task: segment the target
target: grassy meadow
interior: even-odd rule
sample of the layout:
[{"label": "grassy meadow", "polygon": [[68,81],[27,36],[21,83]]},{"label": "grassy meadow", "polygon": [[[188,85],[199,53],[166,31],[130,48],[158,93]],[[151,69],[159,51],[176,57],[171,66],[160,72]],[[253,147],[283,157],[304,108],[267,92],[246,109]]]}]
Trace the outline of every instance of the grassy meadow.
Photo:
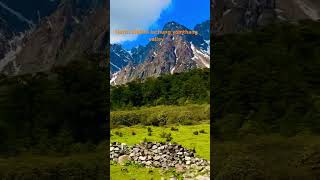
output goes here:
[{"label": "grassy meadow", "polygon": [[[169,141],[172,143],[177,143],[189,149],[196,149],[196,155],[204,159],[210,160],[210,134],[209,105],[205,104],[200,105],[194,104],[188,104],[190,105],[178,106],[165,106],[163,105],[159,106],[135,108],[129,110],[111,111],[111,137],[110,142],[119,142],[131,145],[138,144],[144,141],[153,142],[162,142]],[[159,168],[145,168],[135,164],[130,164],[121,166],[111,161],[111,179],[161,179],[161,177],[169,178],[171,176],[179,176],[174,169],[167,171],[165,171]],[[170,134],[169,140],[166,135]]]},{"label": "grassy meadow", "polygon": [[278,134],[271,134],[267,135],[252,135],[238,139],[225,141],[215,140],[213,144],[215,150],[212,154],[212,162],[215,162],[213,171],[215,179],[219,180],[230,179],[301,179],[315,180],[319,178],[320,172],[319,167],[320,137],[315,135],[307,134],[302,134],[291,137],[288,138]]},{"label": "grassy meadow", "polygon": [[12,180],[17,179],[29,180],[38,179],[52,180],[55,179],[67,179],[71,180],[86,179],[91,179],[104,180],[108,175],[106,170],[107,166],[106,161],[106,155],[105,151],[106,143],[103,143],[96,148],[90,152],[74,153],[70,155],[57,154],[43,155],[37,155],[28,153],[19,155],[15,157],[0,157],[0,179]]}]

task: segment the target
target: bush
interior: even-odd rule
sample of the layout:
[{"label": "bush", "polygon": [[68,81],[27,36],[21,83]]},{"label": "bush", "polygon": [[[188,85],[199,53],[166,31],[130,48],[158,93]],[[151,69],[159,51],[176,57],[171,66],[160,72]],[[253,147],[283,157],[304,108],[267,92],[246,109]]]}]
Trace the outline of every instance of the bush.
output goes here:
[{"label": "bush", "polygon": [[194,120],[192,114],[189,112],[181,112],[176,119],[176,122],[183,125],[191,125],[195,122],[192,121]]},{"label": "bush", "polygon": [[193,133],[194,135],[198,135],[200,133],[198,131],[194,131]]},{"label": "bush", "polygon": [[111,127],[116,127],[120,125],[131,126],[135,125],[140,123],[142,118],[141,115],[134,112],[130,112],[120,111],[121,112],[117,112],[111,113],[110,117],[111,121]]},{"label": "bush", "polygon": [[162,138],[165,138],[167,133],[163,132],[160,134],[161,139]]},{"label": "bush", "polygon": [[168,133],[162,132],[160,135],[161,138],[165,138],[168,143],[170,141],[174,138],[171,137],[171,133]]},{"label": "bush", "polygon": [[115,134],[119,136],[120,137],[124,136],[123,135],[123,133],[121,132],[116,131]]},{"label": "bush", "polygon": [[131,134],[133,135],[133,136],[137,134],[133,131],[132,132]]},{"label": "bush", "polygon": [[152,128],[150,127],[147,128],[147,129],[150,134],[152,132]]},{"label": "bush", "polygon": [[148,132],[148,136],[152,136],[152,133],[150,132]]},{"label": "bush", "polygon": [[167,124],[168,120],[168,117],[166,113],[155,113],[151,115],[150,115],[145,125],[159,126],[163,126]]},{"label": "bush", "polygon": [[171,137],[171,133],[169,137],[168,135],[166,138],[167,143],[168,142],[172,141],[173,137]]},{"label": "bush", "polygon": [[199,131],[199,133],[206,134],[205,129],[204,131],[203,129]]},{"label": "bush", "polygon": [[173,127],[171,127],[171,131],[178,131],[180,129]]}]

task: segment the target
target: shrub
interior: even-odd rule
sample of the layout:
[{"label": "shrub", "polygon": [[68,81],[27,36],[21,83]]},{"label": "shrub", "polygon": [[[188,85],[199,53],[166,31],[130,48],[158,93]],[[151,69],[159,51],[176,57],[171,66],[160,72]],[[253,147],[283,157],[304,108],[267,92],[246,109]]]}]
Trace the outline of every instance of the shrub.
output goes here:
[{"label": "shrub", "polygon": [[193,133],[194,135],[198,135],[200,133],[198,131],[194,131]]},{"label": "shrub", "polygon": [[152,136],[152,133],[150,132],[148,132],[148,136]]},{"label": "shrub", "polygon": [[142,115],[137,113],[133,111],[126,112],[122,111],[117,112],[111,113],[110,117],[111,123],[111,127],[116,127],[120,125],[131,126],[138,124],[142,121]]},{"label": "shrub", "polygon": [[161,138],[165,138],[168,143],[170,141],[174,138],[171,137],[171,133],[168,133],[162,132],[160,135]]},{"label": "shrub", "polygon": [[166,141],[169,142],[173,139],[171,136],[171,134],[168,134],[170,135],[166,137]]},{"label": "shrub", "polygon": [[122,170],[120,171],[128,173],[128,169],[124,167],[120,169]]},{"label": "shrub", "polygon": [[121,132],[116,131],[115,134],[119,136],[120,137],[124,136],[123,135],[123,133]]},{"label": "shrub", "polygon": [[180,116],[179,114],[177,118],[176,117],[176,122],[183,125],[192,125],[193,123],[193,117],[190,113],[186,112],[181,112]]},{"label": "shrub", "polygon": [[152,128],[150,127],[147,128],[147,129],[150,134],[152,132]]},{"label": "shrub", "polygon": [[146,123],[144,124],[147,125],[158,126],[162,126],[166,125],[168,121],[168,117],[167,114],[163,113],[157,114],[159,113],[154,113],[156,114],[151,114],[148,119]]},{"label": "shrub", "polygon": [[111,112],[111,128],[116,127],[121,125],[128,126],[139,124],[146,126],[161,126],[171,124],[177,124],[190,125],[195,124],[201,121],[209,120],[209,114],[207,109],[209,109],[209,105],[197,105],[175,106],[167,106],[147,107],[143,107],[135,109],[130,110],[116,111]]},{"label": "shrub", "polygon": [[205,129],[204,131],[203,129],[199,131],[199,133],[206,134]]},{"label": "shrub", "polygon": [[165,138],[166,137],[166,133],[164,132],[163,131],[160,135],[161,138]]},{"label": "shrub", "polygon": [[137,134],[133,131],[132,132],[131,134],[133,135],[133,136]]},{"label": "shrub", "polygon": [[171,131],[178,131],[180,129],[173,127],[171,127]]}]

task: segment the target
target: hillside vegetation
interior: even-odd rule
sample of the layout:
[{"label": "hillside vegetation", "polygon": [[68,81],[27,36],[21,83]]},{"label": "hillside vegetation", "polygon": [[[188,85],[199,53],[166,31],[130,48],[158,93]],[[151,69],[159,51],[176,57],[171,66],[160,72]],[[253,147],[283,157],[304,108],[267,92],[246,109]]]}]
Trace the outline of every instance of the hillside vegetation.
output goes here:
[{"label": "hillside vegetation", "polygon": [[182,105],[190,103],[198,103],[202,104],[205,103],[209,104],[210,90],[210,79],[209,77],[210,73],[210,69],[194,69],[187,72],[170,75],[164,75],[157,78],[150,78],[143,82],[137,81],[131,82],[124,85],[112,86],[110,94],[111,109],[114,110],[127,108],[134,107],[146,106],[165,105]]},{"label": "hillside vegetation", "polygon": [[[210,107],[209,103],[210,91],[209,69],[195,69],[183,73],[164,75],[157,78],[150,78],[144,81],[134,81],[124,85],[112,86],[110,94],[111,110],[110,118],[111,134],[111,142],[119,142],[128,144],[130,146],[144,142],[167,142],[179,144],[186,148],[196,151],[196,155],[203,159],[210,160]],[[182,172],[178,173],[175,168],[166,169],[156,168],[145,168],[141,165],[129,163],[122,166],[111,160],[111,175],[112,179],[160,179],[164,177],[168,179],[173,176],[182,179]]]},{"label": "hillside vegetation", "polygon": [[212,89],[213,93],[211,97],[213,108],[212,116],[214,121],[213,126],[213,134],[215,150],[212,155],[212,160],[215,164],[214,174],[216,179],[316,179],[319,175],[319,158],[320,120],[320,22],[308,21],[302,21],[294,24],[285,23],[281,24],[274,24],[252,32],[226,35],[215,38],[214,55],[215,63],[212,75]]},{"label": "hillside vegetation", "polygon": [[108,103],[107,99],[108,91],[107,87],[108,83],[106,69],[98,65],[98,57],[94,55],[89,55],[63,66],[53,68],[50,72],[43,72],[14,76],[9,76],[1,75],[0,80],[0,179],[66,179],[106,179],[108,175],[107,170],[106,142],[107,118]]},{"label": "hillside vegetation", "polygon": [[210,106],[207,104],[189,104],[184,106],[166,105],[168,106],[163,105],[150,107],[143,107],[135,108],[131,110],[126,110],[112,111],[110,115],[111,128],[121,126],[130,126],[137,125],[154,126],[177,125],[190,125],[197,124],[205,122],[209,122],[210,114]]}]

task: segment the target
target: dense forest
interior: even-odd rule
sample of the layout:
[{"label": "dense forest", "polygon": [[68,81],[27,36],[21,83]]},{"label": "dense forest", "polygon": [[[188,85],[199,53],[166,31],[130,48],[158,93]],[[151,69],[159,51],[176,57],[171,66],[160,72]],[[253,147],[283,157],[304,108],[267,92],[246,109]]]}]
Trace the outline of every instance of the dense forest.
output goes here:
[{"label": "dense forest", "polygon": [[139,81],[135,81],[128,83],[124,85],[112,86],[110,94],[111,108],[112,110],[119,109],[134,107],[146,106],[165,105],[181,105],[189,103],[209,103],[210,97],[210,69],[195,69],[187,72],[170,75],[164,75],[157,78],[149,78],[143,82]]},{"label": "dense forest", "polygon": [[298,24],[274,24],[250,33],[244,33],[221,36],[215,39],[214,54],[215,61],[212,76],[212,100],[214,109],[213,116],[215,120],[216,136],[226,138],[227,136],[252,133],[254,134],[278,132],[284,135],[289,136],[304,132],[320,133],[320,29],[320,23],[311,21],[303,21]]},{"label": "dense forest", "polygon": [[215,38],[213,49],[214,64],[211,75],[211,100],[213,123],[211,160],[214,164],[214,179],[220,180],[227,179],[317,179],[320,175],[319,167],[320,137],[320,22],[308,21],[302,21],[298,23],[279,23],[260,28],[250,32],[223,35]]},{"label": "dense forest", "polygon": [[44,72],[15,76],[9,76],[1,75],[0,81],[0,154],[4,156],[20,154],[22,152],[31,151],[35,153],[44,154],[51,152],[60,153],[71,153],[72,149],[80,149],[79,144],[87,145],[90,144],[93,146],[105,140],[107,132],[107,126],[108,97],[106,97],[108,91],[107,70],[98,65],[99,59],[98,55],[84,55],[80,60],[74,61],[65,66],[58,66],[54,68],[49,72]]}]

